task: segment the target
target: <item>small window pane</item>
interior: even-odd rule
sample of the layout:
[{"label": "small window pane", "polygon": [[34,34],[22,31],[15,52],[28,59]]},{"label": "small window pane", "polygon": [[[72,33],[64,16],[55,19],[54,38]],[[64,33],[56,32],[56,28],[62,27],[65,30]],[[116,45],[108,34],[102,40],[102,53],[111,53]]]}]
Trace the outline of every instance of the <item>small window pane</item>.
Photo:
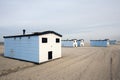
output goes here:
[{"label": "small window pane", "polygon": [[47,43],[47,38],[42,38],[42,43]]},{"label": "small window pane", "polygon": [[60,39],[58,38],[56,38],[56,43],[59,43],[60,41]]}]

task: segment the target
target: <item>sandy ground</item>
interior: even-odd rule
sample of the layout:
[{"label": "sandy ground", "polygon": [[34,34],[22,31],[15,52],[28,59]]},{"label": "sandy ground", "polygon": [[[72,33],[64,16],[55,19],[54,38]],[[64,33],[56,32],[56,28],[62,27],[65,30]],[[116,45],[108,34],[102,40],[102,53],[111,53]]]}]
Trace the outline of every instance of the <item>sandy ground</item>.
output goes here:
[{"label": "sandy ground", "polygon": [[3,57],[3,46],[0,46],[0,80],[120,80],[120,45],[111,45],[113,46],[105,47],[90,47],[72,48],[62,48],[62,53],[63,57],[52,61],[41,64],[36,64],[28,62],[17,60],[7,58]]},{"label": "sandy ground", "polygon": [[[5,75],[9,73],[17,71],[24,68],[30,67],[36,65],[33,63],[27,62],[13,59],[7,58],[6,58],[3,56],[4,48],[1,44],[0,46],[0,76]],[[1,79],[1,78],[0,77],[0,79]]]}]

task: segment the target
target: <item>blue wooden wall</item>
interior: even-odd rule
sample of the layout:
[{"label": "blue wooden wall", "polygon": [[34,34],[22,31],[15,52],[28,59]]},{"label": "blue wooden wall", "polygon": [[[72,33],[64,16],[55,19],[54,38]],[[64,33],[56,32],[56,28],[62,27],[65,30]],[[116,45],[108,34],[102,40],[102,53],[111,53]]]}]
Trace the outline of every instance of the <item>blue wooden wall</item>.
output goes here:
[{"label": "blue wooden wall", "polygon": [[107,44],[107,40],[90,40],[90,45],[94,47],[107,47],[108,45]]},{"label": "blue wooden wall", "polygon": [[62,40],[62,46],[65,47],[73,47],[73,41],[71,40]]},{"label": "blue wooden wall", "polygon": [[77,42],[79,48],[80,46],[81,41],[79,40]]},{"label": "blue wooden wall", "polygon": [[112,45],[116,44],[117,41],[115,40],[111,40],[109,41],[110,45]]},{"label": "blue wooden wall", "polygon": [[39,43],[38,38],[39,40],[38,36],[31,36],[30,38],[26,37],[23,37],[19,38],[21,37],[11,38],[5,38],[5,45],[4,56],[8,57],[13,58],[24,60],[35,62],[39,62]]}]

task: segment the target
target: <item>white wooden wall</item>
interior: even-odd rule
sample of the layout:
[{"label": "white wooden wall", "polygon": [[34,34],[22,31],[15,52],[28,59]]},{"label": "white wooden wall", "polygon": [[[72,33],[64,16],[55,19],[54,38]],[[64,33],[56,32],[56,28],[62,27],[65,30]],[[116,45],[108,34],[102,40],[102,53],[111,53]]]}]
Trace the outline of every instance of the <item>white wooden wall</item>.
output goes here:
[{"label": "white wooden wall", "polygon": [[[40,62],[48,61],[48,51],[52,51],[53,56],[52,60],[53,59],[61,57],[61,37],[58,36],[54,34],[45,34],[47,35],[43,35],[39,36],[39,42],[40,46],[39,44],[39,49],[40,53],[39,51],[40,55],[39,54],[40,58],[39,56]],[[42,38],[47,38],[48,42],[47,40],[47,43],[42,43]],[[60,39],[60,43],[56,43],[56,38],[59,38]]]}]

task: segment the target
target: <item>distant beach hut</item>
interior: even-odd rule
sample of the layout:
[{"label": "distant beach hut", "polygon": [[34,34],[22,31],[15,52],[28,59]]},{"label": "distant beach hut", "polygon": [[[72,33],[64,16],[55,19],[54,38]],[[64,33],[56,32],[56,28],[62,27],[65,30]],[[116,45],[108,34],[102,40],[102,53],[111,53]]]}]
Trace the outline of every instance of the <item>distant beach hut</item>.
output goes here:
[{"label": "distant beach hut", "polygon": [[77,39],[72,39],[70,40],[62,40],[62,47],[77,47],[78,46],[77,43]]},{"label": "distant beach hut", "polygon": [[73,40],[62,40],[62,47],[73,47]]},{"label": "distant beach hut", "polygon": [[117,42],[117,40],[111,40],[109,41],[110,45],[115,45]]},{"label": "distant beach hut", "polygon": [[73,41],[73,47],[78,47],[77,39],[72,39]]},{"label": "distant beach hut", "polygon": [[107,46],[111,45],[110,44],[110,40],[109,39],[105,39],[107,42]]},{"label": "distant beach hut", "polygon": [[108,40],[90,40],[90,45],[94,47],[106,47],[110,44],[108,44]]},{"label": "distant beach hut", "polygon": [[83,47],[84,45],[84,39],[79,39],[81,40],[77,40],[78,47]]},{"label": "distant beach hut", "polygon": [[4,36],[4,48],[5,46],[4,52],[4,56],[7,57],[23,60],[29,61],[37,63],[40,63],[51,60],[52,59],[60,58],[61,56],[61,37],[63,36],[53,31],[52,31],[36,32],[32,34],[25,34],[25,30],[23,30],[23,35],[8,36]]}]

